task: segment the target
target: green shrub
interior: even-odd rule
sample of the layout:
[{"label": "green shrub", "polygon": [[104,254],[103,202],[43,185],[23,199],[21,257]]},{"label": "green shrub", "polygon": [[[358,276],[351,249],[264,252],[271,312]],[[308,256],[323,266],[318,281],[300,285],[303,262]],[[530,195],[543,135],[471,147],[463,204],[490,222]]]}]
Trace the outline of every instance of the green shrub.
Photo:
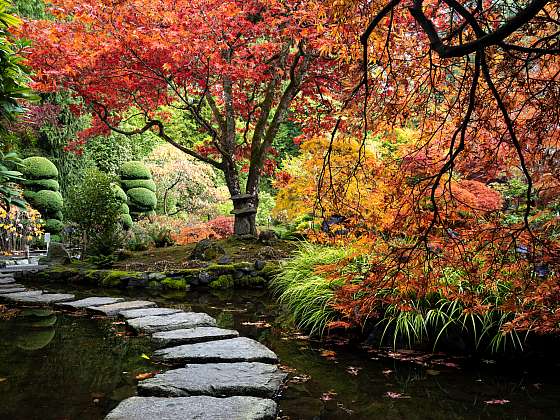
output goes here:
[{"label": "green shrub", "polygon": [[144,188],[134,188],[127,191],[132,207],[138,207],[141,211],[148,210],[152,210],[156,208],[157,202],[157,198],[154,192]]},{"label": "green shrub", "polygon": [[279,297],[281,304],[285,306],[293,317],[295,324],[300,328],[307,330],[312,334],[321,334],[329,322],[336,320],[339,315],[331,306],[337,286],[337,282],[323,277],[315,272],[317,266],[334,264],[347,257],[353,252],[351,248],[336,248],[303,243],[293,257],[281,264],[280,272],[273,280],[271,284],[273,290]]},{"label": "green shrub", "polygon": [[129,215],[130,211],[129,207],[126,203],[122,203],[120,207],[120,210],[123,215]]},{"label": "green shrub", "polygon": [[29,201],[31,205],[35,208],[44,216],[48,214],[53,214],[63,209],[63,200],[62,195],[58,192],[46,190],[42,190],[40,191],[31,193],[29,190],[24,193],[24,197]]},{"label": "green shrub", "polygon": [[51,179],[58,178],[59,173],[56,167],[49,159],[42,157],[35,156],[23,160],[23,165],[22,171],[27,179]]},{"label": "green shrub", "polygon": [[129,190],[135,188],[144,188],[149,190],[153,192],[156,192],[156,186],[155,182],[151,179],[136,179],[134,180],[124,180],[123,179],[122,184],[125,190]]},{"label": "green shrub", "polygon": [[60,188],[58,181],[54,179],[40,179],[36,180],[28,180],[24,182],[25,187],[31,190],[35,191],[44,190],[48,190],[58,192]]},{"label": "green shrub", "polygon": [[110,255],[123,245],[124,237],[121,227],[121,202],[115,193],[112,177],[95,169],[87,171],[81,184],[75,186],[70,190],[66,206],[66,214],[69,220],[74,222],[85,239],[84,248],[84,255]]},{"label": "green shrub", "polygon": [[126,203],[128,199],[127,195],[125,192],[118,184],[114,183],[111,186],[118,200],[122,202]]},{"label": "green shrub", "polygon": [[120,216],[120,219],[123,226],[126,230],[130,229],[133,225],[133,222],[131,217],[130,214],[126,213],[123,212]]},{"label": "green shrub", "polygon": [[58,233],[62,231],[64,227],[64,223],[59,220],[55,219],[49,219],[47,220],[46,220],[44,228],[46,232],[54,233]]},{"label": "green shrub", "polygon": [[138,161],[130,161],[123,164],[121,168],[120,175],[123,180],[151,179],[152,175],[148,169],[142,162]]}]

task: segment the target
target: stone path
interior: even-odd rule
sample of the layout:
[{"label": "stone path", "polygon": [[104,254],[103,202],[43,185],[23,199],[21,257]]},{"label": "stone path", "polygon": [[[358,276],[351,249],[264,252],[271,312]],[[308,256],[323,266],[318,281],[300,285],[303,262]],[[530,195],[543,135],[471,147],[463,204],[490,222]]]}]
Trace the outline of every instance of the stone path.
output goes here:
[{"label": "stone path", "polygon": [[215,319],[204,313],[185,312],[174,308],[160,308],[152,301],[128,301],[124,299],[102,296],[76,300],[74,295],[31,290],[16,282],[12,273],[0,269],[0,301],[26,305],[52,305],[65,310],[81,311],[113,317],[121,317],[133,331],[149,334],[159,348],[152,357],[176,368],[139,382],[138,387],[139,396],[123,400],[105,419],[112,420],[172,420],[176,419],[219,420],[263,420],[276,418],[277,406],[274,399],[278,394],[286,375],[278,367],[278,357],[271,350],[254,340],[240,336],[237,331],[217,327]]}]

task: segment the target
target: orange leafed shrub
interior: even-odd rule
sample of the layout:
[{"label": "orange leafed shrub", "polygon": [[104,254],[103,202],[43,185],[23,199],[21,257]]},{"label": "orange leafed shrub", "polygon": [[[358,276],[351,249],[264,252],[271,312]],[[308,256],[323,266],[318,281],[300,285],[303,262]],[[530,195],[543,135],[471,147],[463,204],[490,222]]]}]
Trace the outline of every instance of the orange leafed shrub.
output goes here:
[{"label": "orange leafed shrub", "polygon": [[178,245],[185,245],[198,242],[201,240],[209,238],[216,239],[225,239],[233,234],[233,217],[220,216],[207,222],[192,226],[186,226],[180,229],[177,233],[173,234],[173,238]]}]

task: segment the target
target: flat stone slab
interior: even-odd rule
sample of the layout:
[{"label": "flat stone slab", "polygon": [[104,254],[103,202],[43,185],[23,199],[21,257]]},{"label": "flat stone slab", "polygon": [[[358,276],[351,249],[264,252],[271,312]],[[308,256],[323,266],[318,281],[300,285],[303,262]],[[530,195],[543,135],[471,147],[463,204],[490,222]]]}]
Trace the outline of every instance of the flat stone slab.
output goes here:
[{"label": "flat stone slab", "polygon": [[7,289],[17,287],[21,288],[24,287],[23,285],[18,283],[12,282],[13,283],[3,284],[0,283],[0,290],[5,289]]},{"label": "flat stone slab", "polygon": [[162,331],[167,331],[179,329],[192,328],[203,326],[216,326],[216,320],[205,313],[183,312],[161,316],[150,316],[132,319],[128,321],[128,325],[135,330],[151,333]]},{"label": "flat stone slab", "polygon": [[132,397],[123,401],[112,411],[107,415],[106,420],[177,420],[181,419],[188,420],[272,420],[276,418],[277,405],[273,400],[250,397],[243,397],[217,398],[205,396],[194,396],[192,397],[169,398],[147,397]]},{"label": "flat stone slab", "polygon": [[131,319],[150,316],[157,316],[168,315],[176,313],[183,312],[183,311],[179,309],[169,308],[148,308],[146,309],[141,309],[123,310],[119,312],[119,315],[127,319]]},{"label": "flat stone slab", "polygon": [[112,304],[124,301],[124,298],[102,297],[91,297],[71,302],[66,302],[56,305],[65,309],[84,309],[88,307],[105,305]]},{"label": "flat stone slab", "polygon": [[0,294],[16,293],[23,292],[26,290],[24,287],[11,287],[9,288],[0,288]]},{"label": "flat stone slab", "polygon": [[158,359],[162,361],[175,364],[190,363],[250,362],[277,363],[278,359],[277,355],[269,349],[256,341],[246,337],[240,337],[231,339],[184,345],[158,350],[154,354],[154,358]]},{"label": "flat stone slab", "polygon": [[156,303],[149,301],[127,301],[98,306],[91,306],[87,307],[87,310],[95,313],[102,314],[109,316],[115,316],[124,310],[139,309],[155,307]]},{"label": "flat stone slab", "polygon": [[139,395],[167,397],[181,397],[197,395],[206,395],[219,397],[228,396],[249,396],[269,398],[275,398],[286,376],[276,365],[260,363],[239,362],[241,363],[193,364],[189,364],[184,368],[168,371],[146,380],[142,381],[138,384]]},{"label": "flat stone slab", "polygon": [[2,277],[4,278],[0,278],[0,284],[2,285],[11,284],[15,283],[15,279],[12,277]]},{"label": "flat stone slab", "polygon": [[165,346],[196,343],[233,338],[240,336],[238,332],[234,330],[223,329],[216,327],[199,327],[197,328],[183,329],[168,331],[154,333],[151,339],[161,346]]},{"label": "flat stone slab", "polygon": [[2,295],[6,297],[10,300],[20,303],[33,304],[45,304],[47,305],[59,302],[68,301],[75,299],[75,295],[71,294],[57,294],[55,293],[51,294],[25,295],[26,291],[22,293]]},{"label": "flat stone slab", "polygon": [[29,290],[27,291],[19,292],[0,295],[0,298],[11,300],[19,298],[34,296],[38,296],[43,294],[43,292],[39,290]]}]

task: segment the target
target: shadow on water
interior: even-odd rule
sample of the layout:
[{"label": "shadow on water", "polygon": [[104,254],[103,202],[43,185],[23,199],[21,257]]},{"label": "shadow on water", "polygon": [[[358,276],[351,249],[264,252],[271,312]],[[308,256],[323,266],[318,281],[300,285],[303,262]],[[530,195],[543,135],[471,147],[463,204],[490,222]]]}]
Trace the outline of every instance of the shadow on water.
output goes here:
[{"label": "shadow on water", "polygon": [[[97,294],[113,294],[155,300],[159,305],[206,312],[217,318],[221,327],[238,329],[243,335],[255,338],[279,354],[283,367],[291,374],[279,402],[281,419],[560,419],[560,366],[557,359],[547,366],[502,365],[490,359],[478,363],[438,354],[429,365],[423,365],[423,358],[412,353],[398,352],[392,360],[361,348],[315,342],[286,328],[278,307],[265,291],[148,292],[77,289],[79,297]],[[38,310],[24,310],[14,319],[0,321],[0,419],[100,419],[121,400],[135,393],[135,374],[159,369],[139,356],[151,352],[150,344],[145,338],[116,336],[114,325],[109,321]]]}]

